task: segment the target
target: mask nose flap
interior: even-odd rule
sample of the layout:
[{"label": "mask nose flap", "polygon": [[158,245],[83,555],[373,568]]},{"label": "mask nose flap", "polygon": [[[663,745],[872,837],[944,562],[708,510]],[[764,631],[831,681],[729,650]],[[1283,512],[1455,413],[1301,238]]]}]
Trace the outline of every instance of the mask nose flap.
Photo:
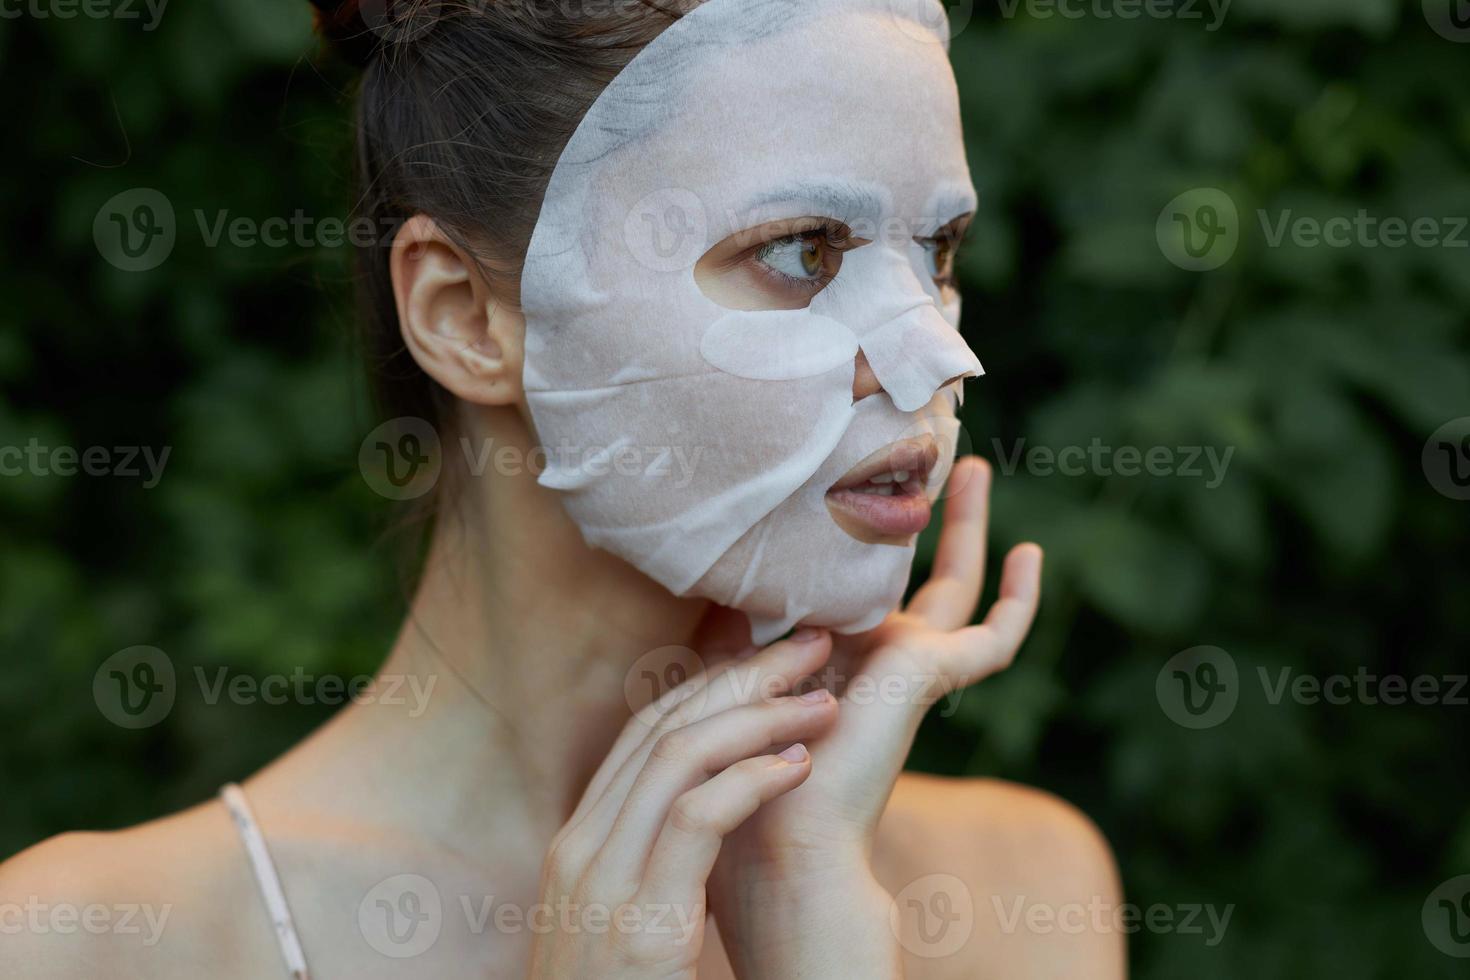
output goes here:
[{"label": "mask nose flap", "polygon": [[959,377],[978,377],[985,373],[977,357],[932,302],[925,302],[861,337],[861,347],[877,379],[898,409],[904,412],[916,411],[926,405],[946,382]]},{"label": "mask nose flap", "polygon": [[855,249],[845,257],[839,279],[813,302],[811,308],[850,325],[877,379],[899,410],[913,413],[928,403],[944,383],[956,378],[984,375],[980,362],[922,284],[908,255],[877,242]]}]

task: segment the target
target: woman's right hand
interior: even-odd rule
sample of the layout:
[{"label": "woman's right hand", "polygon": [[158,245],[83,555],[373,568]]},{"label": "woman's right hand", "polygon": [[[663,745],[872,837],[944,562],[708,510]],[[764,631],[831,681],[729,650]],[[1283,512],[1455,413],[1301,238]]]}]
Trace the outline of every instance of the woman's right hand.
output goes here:
[{"label": "woman's right hand", "polygon": [[836,721],[837,702],[822,689],[801,697],[785,696],[801,678],[822,667],[831,647],[793,637],[746,659],[736,659],[695,675],[638,713],[628,722],[565,827],[555,836],[543,866],[541,898],[550,911],[551,928],[537,936],[531,955],[530,980],[596,977],[606,980],[693,979],[704,936],[706,883],[724,838],[762,805],[800,785],[811,772],[810,757],[800,741],[820,736]]}]

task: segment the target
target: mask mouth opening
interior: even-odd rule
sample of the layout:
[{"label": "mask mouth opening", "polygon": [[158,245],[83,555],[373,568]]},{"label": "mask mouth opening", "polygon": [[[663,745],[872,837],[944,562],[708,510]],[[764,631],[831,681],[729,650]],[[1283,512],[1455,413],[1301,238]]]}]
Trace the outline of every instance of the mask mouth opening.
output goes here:
[{"label": "mask mouth opening", "polygon": [[882,544],[906,547],[929,523],[932,514],[927,484],[939,458],[938,445],[932,436],[926,435],[894,443],[877,451],[852,469],[826,492],[825,499],[829,515],[842,530],[854,539],[870,544]]},{"label": "mask mouth opening", "polygon": [[906,492],[915,485],[922,491],[927,485],[929,476],[939,461],[939,447],[933,435],[926,434],[893,443],[878,450],[853,467],[829,488],[828,494],[849,490],[865,492],[883,488]]}]

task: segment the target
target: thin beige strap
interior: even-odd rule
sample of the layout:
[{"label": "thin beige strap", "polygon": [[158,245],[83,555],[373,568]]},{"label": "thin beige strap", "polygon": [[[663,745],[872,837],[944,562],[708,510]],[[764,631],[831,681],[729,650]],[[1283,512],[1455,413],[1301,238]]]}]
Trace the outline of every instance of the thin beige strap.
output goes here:
[{"label": "thin beige strap", "polygon": [[242,789],[238,784],[230,783],[221,788],[220,796],[232,817],[245,848],[268,913],[273,923],[283,957],[291,980],[310,980],[307,965],[281,885],[264,838]]}]

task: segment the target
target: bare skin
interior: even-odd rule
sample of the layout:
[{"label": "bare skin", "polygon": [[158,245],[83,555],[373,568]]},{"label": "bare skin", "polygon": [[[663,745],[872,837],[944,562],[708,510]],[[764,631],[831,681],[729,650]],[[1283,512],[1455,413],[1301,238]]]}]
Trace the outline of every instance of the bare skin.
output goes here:
[{"label": "bare skin", "polygon": [[[524,473],[464,482],[437,534],[412,610],[381,672],[435,680],[426,712],[411,718],[405,706],[354,704],[244,784],[278,867],[314,977],[526,977],[544,957],[571,956],[587,936],[548,938],[482,918],[488,902],[528,909],[547,896],[546,854],[598,781],[594,777],[631,723],[623,682],[630,667],[650,649],[689,644],[711,665],[737,669],[729,617],[702,600],[676,598],[616,558],[588,549],[552,494]],[[1120,887],[1107,844],[1079,811],[1040,792],[994,781],[874,774],[862,802],[830,823],[843,860],[803,868],[770,859],[782,834],[800,834],[814,807],[863,782],[837,782],[845,761],[835,745],[847,705],[828,700],[804,710],[786,702],[755,705],[785,727],[747,757],[763,759],[794,739],[810,745],[810,758],[758,778],[783,781],[720,851],[741,854],[741,864],[714,868],[710,904],[731,909],[728,932],[713,920],[694,965],[700,978],[780,976],[762,966],[774,955],[793,965],[806,954],[872,953],[861,974],[839,969],[833,976],[1117,978],[1125,975],[1123,936],[1105,929],[1030,931],[1010,919],[1014,905],[1117,907]],[[117,833],[65,833],[0,865],[0,905],[141,903],[168,916],[157,943],[145,946],[146,935],[27,928],[6,937],[4,957],[26,977],[251,977],[285,976],[271,927],[233,825],[218,801]],[[461,400],[460,432],[529,454],[535,445],[519,384],[523,322],[428,219],[414,219],[399,236],[393,268],[405,338],[421,366]],[[929,599],[880,628],[934,645],[971,621],[982,577],[989,470],[976,459],[955,470],[967,487],[951,500]],[[366,942],[358,910],[378,883],[406,873],[430,879],[443,901],[442,931],[430,948],[409,960],[389,958]],[[955,876],[974,901],[973,933],[953,955],[929,959],[921,942],[902,942],[886,928],[887,898],[934,872]],[[1008,558],[1000,593],[1011,611],[1034,606],[1040,550],[1024,546]],[[812,872],[802,884],[735,898],[743,868]],[[781,953],[777,922],[747,921],[787,901],[800,952]],[[810,666],[862,652],[826,637],[815,643]],[[970,680],[1003,668],[1015,650],[999,643],[991,660],[969,665]],[[860,361],[853,397],[879,395],[876,380]],[[883,745],[900,762],[913,732],[895,731]],[[869,873],[877,889],[820,886],[823,873],[846,885]],[[779,644],[748,659],[809,656]]]}]

